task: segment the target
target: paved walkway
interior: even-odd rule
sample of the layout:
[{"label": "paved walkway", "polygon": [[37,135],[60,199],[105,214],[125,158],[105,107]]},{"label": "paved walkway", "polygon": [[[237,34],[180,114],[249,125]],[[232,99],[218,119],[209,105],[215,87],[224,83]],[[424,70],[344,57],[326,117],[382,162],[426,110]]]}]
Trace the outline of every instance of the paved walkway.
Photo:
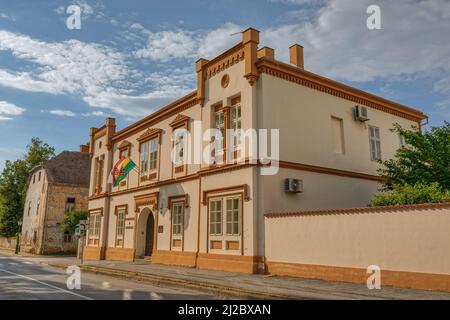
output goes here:
[{"label": "paved walkway", "polygon": [[[159,281],[156,279],[174,279],[179,281],[182,286],[197,285],[214,286],[218,288],[229,288],[244,292],[257,292],[271,296],[276,296],[294,299],[441,299],[450,300],[450,293],[409,289],[403,289],[385,286],[378,290],[369,290],[364,284],[358,284],[307,279],[281,276],[261,275],[255,275],[209,270],[204,270],[192,268],[154,264],[144,261],[137,261],[133,263],[125,262],[97,261],[85,261],[83,265],[90,270],[100,273],[114,271],[118,276],[140,278],[140,280]],[[62,267],[68,265],[79,264],[80,261],[72,257],[40,256],[22,255],[22,259],[31,259],[45,264]]]}]

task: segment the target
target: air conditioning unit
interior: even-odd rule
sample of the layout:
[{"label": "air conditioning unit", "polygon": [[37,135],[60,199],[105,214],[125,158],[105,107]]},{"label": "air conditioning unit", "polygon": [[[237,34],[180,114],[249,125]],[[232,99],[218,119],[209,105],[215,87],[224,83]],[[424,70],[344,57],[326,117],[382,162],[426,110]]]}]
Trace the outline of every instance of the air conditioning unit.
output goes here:
[{"label": "air conditioning unit", "polygon": [[367,121],[369,120],[368,115],[367,107],[360,106],[356,105],[354,109],[354,114],[355,120],[357,120],[363,122]]},{"label": "air conditioning unit", "polygon": [[303,181],[299,179],[290,178],[286,178],[284,181],[284,191],[290,193],[299,193],[303,192]]}]

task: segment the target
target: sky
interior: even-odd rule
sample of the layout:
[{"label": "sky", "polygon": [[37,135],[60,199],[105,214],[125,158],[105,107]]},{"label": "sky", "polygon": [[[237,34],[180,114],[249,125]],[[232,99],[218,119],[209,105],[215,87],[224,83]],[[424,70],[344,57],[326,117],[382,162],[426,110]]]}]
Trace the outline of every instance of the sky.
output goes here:
[{"label": "sky", "polygon": [[[135,0],[68,0],[14,1],[0,0],[0,137],[0,170],[6,159],[13,160],[23,155],[32,137],[38,137],[56,148],[57,153],[66,150],[76,150],[89,140],[89,128],[102,126],[107,116],[115,117],[119,130],[196,88],[195,61],[200,58],[211,58],[242,40],[240,32],[249,27],[260,30],[260,45],[275,48],[277,59],[288,62],[288,47],[297,42],[304,47],[305,69],[420,110],[430,117],[430,125],[438,126],[450,120],[450,0],[214,0],[153,1]],[[66,9],[71,5],[77,5],[81,11],[81,29],[68,29],[66,22],[69,16]],[[368,6],[374,4],[380,7],[381,29],[367,29]]]}]

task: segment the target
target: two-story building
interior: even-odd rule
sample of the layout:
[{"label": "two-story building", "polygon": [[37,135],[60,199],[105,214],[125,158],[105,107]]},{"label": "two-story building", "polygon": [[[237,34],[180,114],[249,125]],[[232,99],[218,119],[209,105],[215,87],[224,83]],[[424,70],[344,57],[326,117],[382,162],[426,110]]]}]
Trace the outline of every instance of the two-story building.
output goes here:
[{"label": "two-story building", "polygon": [[[290,48],[290,64],[276,60],[274,50],[267,47],[259,48],[259,31],[249,28],[242,33],[242,41],[212,60],[199,59],[196,64],[198,81],[196,90],[120,131],[116,130],[115,118],[108,118],[104,126],[90,129],[90,143],[91,171],[89,204],[90,222],[84,254],[86,259],[131,260],[151,256],[152,262],[245,272],[262,272],[265,268],[265,243],[264,212],[366,206],[381,184],[377,174],[378,160],[391,158],[402,143],[402,139],[390,130],[395,122],[405,127],[419,126],[426,116],[421,112],[304,70],[302,46],[294,45]],[[129,156],[138,166],[118,186],[112,187],[107,178],[113,165],[123,156]],[[247,129],[279,129],[278,134],[267,133],[270,152],[256,161],[249,150],[265,150],[261,137],[248,134]],[[211,138],[207,132],[213,128],[223,133],[228,129],[242,129],[246,134]],[[226,158],[227,162],[192,161],[199,149],[214,159]],[[180,127],[188,131],[190,140],[173,135]],[[277,170],[266,174],[268,160]],[[213,140],[216,148],[207,149]]]},{"label": "two-story building", "polygon": [[62,221],[67,213],[73,210],[86,211],[88,206],[90,162],[87,146],[81,145],[80,152],[70,151],[64,151],[46,162],[33,168],[29,173],[26,196],[24,207],[20,247],[22,252],[26,252],[39,254],[62,253],[76,252],[77,242],[73,235],[63,230]]}]

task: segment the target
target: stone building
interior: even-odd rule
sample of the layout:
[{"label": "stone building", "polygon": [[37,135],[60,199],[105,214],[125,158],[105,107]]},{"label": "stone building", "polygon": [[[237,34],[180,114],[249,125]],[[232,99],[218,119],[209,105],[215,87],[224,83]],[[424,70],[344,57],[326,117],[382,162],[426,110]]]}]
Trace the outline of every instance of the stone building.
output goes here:
[{"label": "stone building", "polygon": [[27,192],[24,207],[21,243],[21,251],[26,252],[40,254],[75,251],[77,242],[71,235],[64,232],[61,223],[66,213],[72,210],[87,210],[87,200],[89,185],[90,162],[87,146],[81,146],[79,152],[64,151],[47,162],[33,168],[30,172],[27,184]]}]

